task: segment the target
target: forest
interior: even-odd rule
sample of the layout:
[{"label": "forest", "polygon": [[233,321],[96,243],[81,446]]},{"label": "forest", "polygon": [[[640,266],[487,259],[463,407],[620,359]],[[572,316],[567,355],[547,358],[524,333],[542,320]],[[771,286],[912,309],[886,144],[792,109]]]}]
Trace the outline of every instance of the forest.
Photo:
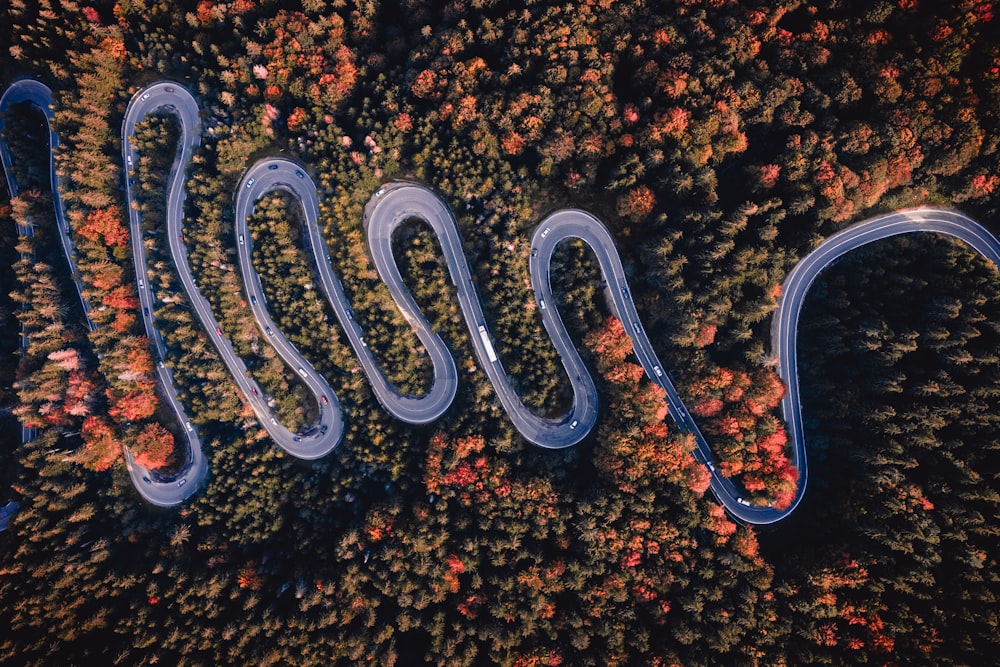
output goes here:
[{"label": "forest", "polygon": [[[713,497],[690,435],[669,421],[662,395],[643,375],[623,326],[609,313],[593,255],[580,243],[563,243],[552,266],[556,305],[597,383],[603,411],[593,434],[573,449],[546,452],[524,441],[508,420],[477,362],[435,236],[415,219],[394,238],[394,254],[418,304],[458,361],[461,390],[444,418],[423,427],[398,422],[380,408],[316,280],[299,210],[286,194],[267,195],[249,221],[255,267],[273,320],[336,392],[346,416],[343,443],[323,460],[300,462],[276,447],[243,400],[189,306],[165,242],[166,185],[180,130],[170,113],[151,116],[136,129],[137,164],[122,163],[120,123],[131,96],[149,82],[170,78],[198,98],[203,134],[187,174],[183,240],[192,270],[225,334],[287,426],[313,421],[314,401],[253,322],[236,262],[233,198],[245,169],[261,156],[283,156],[298,161],[318,185],[326,249],[378,365],[399,392],[419,395],[430,386],[430,360],[375,272],[364,233],[363,206],[384,182],[407,179],[430,186],[452,206],[498,354],[524,402],[543,415],[562,415],[571,391],[529,288],[530,237],[541,218],[558,207],[583,207],[601,218],[615,237],[645,329],[714,452],[715,464],[757,503],[784,503],[797,482],[778,405],[784,391],[770,355],[770,326],[786,273],[823,239],[856,221],[913,205],[951,205],[996,231],[1000,204],[1000,45],[996,0],[828,0],[653,0],[501,3],[494,0],[10,0],[0,12],[0,88],[29,75],[53,89],[57,170],[79,271],[71,275],[56,235],[44,118],[28,105],[7,109],[3,132],[20,192],[0,191],[0,500],[20,504],[0,542],[0,664],[574,665],[990,664],[1000,646],[1000,273],[956,241],[921,234],[858,249],[825,272],[811,290],[799,327],[799,363],[810,470],[807,497],[790,519],[767,529],[738,524]],[[133,489],[121,452],[126,445],[143,464],[168,473],[183,461],[184,437],[157,391],[154,352],[143,332],[136,289],[141,279],[156,297],[153,313],[182,402],[204,441],[210,472],[204,486],[178,509],[151,508]],[[150,273],[134,276],[124,188],[129,178],[138,193]],[[35,429],[25,443],[18,422]]]}]

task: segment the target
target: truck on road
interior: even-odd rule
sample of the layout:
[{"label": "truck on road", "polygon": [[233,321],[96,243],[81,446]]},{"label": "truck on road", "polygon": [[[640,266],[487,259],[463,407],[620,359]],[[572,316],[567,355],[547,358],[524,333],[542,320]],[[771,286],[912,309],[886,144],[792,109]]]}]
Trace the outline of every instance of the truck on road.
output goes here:
[{"label": "truck on road", "polygon": [[498,360],[492,343],[490,339],[485,325],[481,323],[478,327],[479,334],[488,356],[490,362],[494,364]]}]

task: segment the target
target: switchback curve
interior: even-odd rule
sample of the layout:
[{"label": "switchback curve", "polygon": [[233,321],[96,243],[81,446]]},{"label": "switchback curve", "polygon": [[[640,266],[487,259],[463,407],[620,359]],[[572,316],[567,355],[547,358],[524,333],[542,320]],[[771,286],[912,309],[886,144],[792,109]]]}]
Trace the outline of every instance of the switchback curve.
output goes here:
[{"label": "switchback curve", "polygon": [[[315,186],[301,165],[282,159],[261,160],[247,171],[235,196],[239,261],[256,320],[285,361],[297,369],[321,404],[319,423],[295,436],[276,421],[223,334],[191,275],[182,239],[183,173],[200,136],[196,101],[178,84],[161,82],[135,93],[123,124],[123,153],[129,169],[136,154],[130,145],[135,123],[159,108],[177,114],[182,126],[182,141],[172,172],[168,197],[168,240],[178,273],[199,318],[247,400],[277,444],[299,458],[318,458],[335,449],[343,432],[342,414],[333,391],[277,329],[265,309],[259,279],[253,269],[246,220],[258,198],[275,189],[288,190],[303,206],[313,258],[325,292],[382,405],[395,416],[410,423],[427,423],[439,417],[450,405],[458,386],[453,357],[419,312],[400,275],[391,252],[392,231],[406,219],[417,218],[429,223],[438,237],[478,357],[511,419],[525,438],[539,446],[556,449],[575,445],[589,433],[597,419],[597,391],[554,306],[549,269],[553,252],[561,239],[582,239],[597,255],[610,305],[632,339],[635,353],[650,380],[665,389],[669,412],[680,428],[695,434],[697,459],[709,468],[712,491],[733,517],[752,524],[774,524],[796,509],[806,490],[808,473],[799,399],[796,354],[797,323],[804,297],[817,275],[842,255],[862,245],[903,233],[939,233],[959,238],[996,265],[1000,265],[1000,242],[980,225],[955,210],[925,207],[884,215],[852,225],[818,245],[787,277],[772,328],[772,348],[788,390],[782,408],[792,443],[792,462],[799,474],[799,487],[790,508],[750,506],[737,487],[714,468],[711,449],[681,400],[645,334],[632,300],[613,238],[597,218],[582,210],[560,210],[543,219],[533,237],[529,264],[532,286],[545,325],[572,385],[574,397],[570,410],[560,419],[546,419],[531,413],[514,393],[493,347],[464,255],[456,221],[448,205],[429,189],[409,183],[392,183],[379,190],[364,209],[371,255],[394,300],[431,355],[435,373],[430,393],[420,398],[401,395],[390,386],[366,347],[340,283],[332,272],[318,223],[318,199]],[[193,457],[195,446],[184,469],[204,477],[206,465],[193,463]],[[148,315],[143,319],[159,350],[162,344]],[[137,276],[145,276],[144,251],[136,253]],[[130,212],[133,234],[137,236],[137,215]],[[185,498],[174,498],[156,504],[177,504]],[[131,212],[133,195],[126,184]]]},{"label": "switchback curve", "polygon": [[[65,219],[60,192],[60,181],[55,164],[55,152],[59,144],[58,136],[52,127],[52,91],[40,81],[24,77],[12,83],[0,99],[0,152],[10,194],[13,198],[19,191],[14,176],[9,148],[3,138],[3,117],[10,105],[25,102],[39,109],[45,119],[49,135],[49,168],[56,229],[85,318],[89,330],[94,332],[98,328],[89,316],[90,306],[84,295],[84,289],[76,263],[76,256],[70,237],[71,228]],[[188,424],[186,436],[188,441],[186,461],[178,472],[168,476],[149,470],[135,462],[132,452],[125,446],[124,455],[133,484],[142,497],[152,504],[167,508],[180,503],[195,492],[204,476],[205,469],[199,440],[186,418],[168,373],[161,360],[157,371],[161,392],[167,399],[178,418],[178,424]],[[22,441],[26,442],[34,438],[34,429],[22,427]],[[162,340],[147,320],[146,331],[155,333],[162,360]],[[19,232],[34,235],[31,226]],[[140,238],[133,229],[134,251],[136,238]],[[145,255],[136,254],[137,264]],[[144,276],[145,272],[137,269],[137,276]],[[188,481],[192,481],[192,485],[185,487]]]}]

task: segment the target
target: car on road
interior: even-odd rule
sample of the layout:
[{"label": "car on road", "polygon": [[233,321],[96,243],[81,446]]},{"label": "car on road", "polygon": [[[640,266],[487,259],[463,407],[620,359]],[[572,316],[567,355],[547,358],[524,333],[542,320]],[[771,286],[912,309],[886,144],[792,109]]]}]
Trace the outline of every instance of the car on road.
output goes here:
[{"label": "car on road", "polygon": [[185,427],[189,432],[193,431],[193,428],[189,420],[185,423]]},{"label": "car on road", "polygon": [[303,179],[304,177],[304,173],[301,171],[296,169],[295,174],[298,178]]},{"label": "car on road", "polygon": [[251,304],[256,306],[257,300],[255,295],[251,295]]},{"label": "car on road", "polygon": [[267,336],[273,336],[273,332],[271,328],[269,326],[265,328]]},{"label": "car on road", "polygon": [[145,316],[150,316],[150,312],[148,308],[144,306],[143,311]]},{"label": "car on road", "polygon": [[165,91],[168,93],[174,93],[175,91],[176,90],[172,87],[167,86],[166,88],[165,86]]},{"label": "car on road", "polygon": [[216,326],[215,329],[217,334],[221,336],[223,335],[223,332],[220,326]]},{"label": "car on road", "polygon": [[578,420],[573,420],[570,425],[570,429],[575,429],[579,423]]},{"label": "car on road", "polygon": [[328,426],[324,425],[320,428],[320,433],[321,435],[325,435],[328,429]]},{"label": "car on road", "polygon": [[629,294],[627,288],[622,286],[621,291],[623,297],[628,298],[629,298]]},{"label": "car on road", "polygon": [[537,248],[533,248],[531,253],[531,257],[536,257],[538,253],[538,249]]},{"label": "car on road", "polygon": [[293,439],[293,441],[297,442],[301,442],[302,440],[303,439],[299,436],[294,436]]},{"label": "car on road", "polygon": [[298,367],[297,371],[302,378],[308,378],[308,375],[306,371],[302,367]]},{"label": "car on road", "polygon": [[242,234],[240,235],[239,236],[239,244],[242,245],[244,244],[244,235]]},{"label": "car on road", "polygon": [[258,390],[255,388],[251,387],[251,390],[254,396],[258,396]]},{"label": "car on road", "polygon": [[654,372],[657,377],[662,377],[663,374],[661,369],[660,366],[654,366],[653,368]]},{"label": "car on road", "polygon": [[177,486],[180,487],[184,486],[186,484],[187,480],[186,478],[182,478],[177,482]]},{"label": "car on road", "polygon": [[140,279],[138,282],[138,285],[140,289],[143,289],[144,287],[144,281]]},{"label": "car on road", "polygon": [[322,395],[321,398],[321,403],[324,405],[328,405],[328,400],[326,395]]},{"label": "car on road", "polygon": [[381,197],[384,193],[385,192],[384,188],[380,188],[376,191],[375,196],[377,197]]},{"label": "car on road", "polygon": [[273,425],[277,425],[278,422],[277,422],[276,418],[272,416],[270,419],[270,423]]},{"label": "car on road", "polygon": [[550,228],[548,227],[542,231],[541,236],[544,239],[550,232]]},{"label": "car on road", "polygon": [[132,157],[130,154],[126,156],[127,165],[130,169],[132,166]]},{"label": "car on road", "polygon": [[252,178],[248,180],[246,186],[247,189],[251,188],[255,181],[255,180],[256,179]]},{"label": "car on road", "polygon": [[738,503],[749,507],[750,503],[743,498],[738,496],[737,501]]},{"label": "car on road", "polygon": [[545,305],[544,299],[539,299],[539,303],[541,310],[545,310],[546,306]]},{"label": "car on road", "polygon": [[640,326],[639,322],[635,321],[633,323],[633,328],[636,333],[640,333]]},{"label": "car on road", "polygon": [[276,170],[279,168],[278,165],[274,164],[272,164],[268,166],[268,169],[272,171]]},{"label": "car on road", "polygon": [[151,484],[151,481],[149,477],[147,476],[143,476],[142,478],[145,483],[150,484]]},{"label": "car on road", "polygon": [[150,93],[145,93],[141,96],[140,101],[145,101],[150,98]]}]

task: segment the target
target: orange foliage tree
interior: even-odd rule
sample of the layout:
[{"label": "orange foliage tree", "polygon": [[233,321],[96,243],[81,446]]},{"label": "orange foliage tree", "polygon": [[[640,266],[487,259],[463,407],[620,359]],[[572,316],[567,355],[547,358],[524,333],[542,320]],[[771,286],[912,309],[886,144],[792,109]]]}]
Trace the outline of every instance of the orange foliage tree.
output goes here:
[{"label": "orange foliage tree", "polygon": [[99,416],[89,416],[84,420],[81,431],[84,445],[75,455],[75,459],[86,468],[96,471],[104,471],[111,467],[118,459],[122,452],[121,444],[117,440],[111,427],[107,420]]},{"label": "orange foliage tree", "polygon": [[103,242],[110,247],[126,247],[129,242],[129,235],[127,230],[121,222],[121,211],[117,206],[113,206],[91,210],[87,215],[83,224],[76,227],[77,233],[89,240],[95,242]]},{"label": "orange foliage tree", "polygon": [[173,462],[174,439],[171,433],[158,423],[147,423],[136,438],[132,450],[135,457],[135,462],[148,468],[155,469],[164,467]]},{"label": "orange foliage tree", "polygon": [[641,488],[668,482],[673,485],[683,486],[698,496],[707,490],[709,482],[708,471],[692,457],[695,441],[690,434],[672,433],[665,422],[668,414],[664,391],[657,385],[643,381],[644,371],[639,365],[625,360],[632,350],[631,341],[619,319],[609,317],[602,328],[587,337],[585,344],[597,353],[598,370],[609,385],[609,409],[616,414],[633,421],[632,427],[626,431],[616,430],[607,433],[596,453],[598,468],[623,491],[633,493]]},{"label": "orange foliage tree", "polygon": [[623,217],[635,221],[639,221],[643,219],[651,213],[655,207],[656,199],[652,191],[648,187],[643,185],[634,188],[620,197],[619,197],[617,206],[618,214]]},{"label": "orange foliage tree", "polygon": [[135,421],[151,417],[155,411],[158,402],[155,393],[151,390],[137,391],[118,398],[109,410],[109,414],[118,421]]},{"label": "orange foliage tree", "polygon": [[797,486],[797,472],[786,454],[787,436],[781,423],[771,412],[778,406],[785,390],[783,383],[772,369],[760,369],[752,376],[744,372],[718,368],[693,387],[693,393],[698,397],[691,409],[692,414],[700,418],[702,431],[713,438],[713,449],[720,458],[720,470],[729,477],[738,477],[751,496],[770,503],[779,508],[787,507],[793,499]]}]

